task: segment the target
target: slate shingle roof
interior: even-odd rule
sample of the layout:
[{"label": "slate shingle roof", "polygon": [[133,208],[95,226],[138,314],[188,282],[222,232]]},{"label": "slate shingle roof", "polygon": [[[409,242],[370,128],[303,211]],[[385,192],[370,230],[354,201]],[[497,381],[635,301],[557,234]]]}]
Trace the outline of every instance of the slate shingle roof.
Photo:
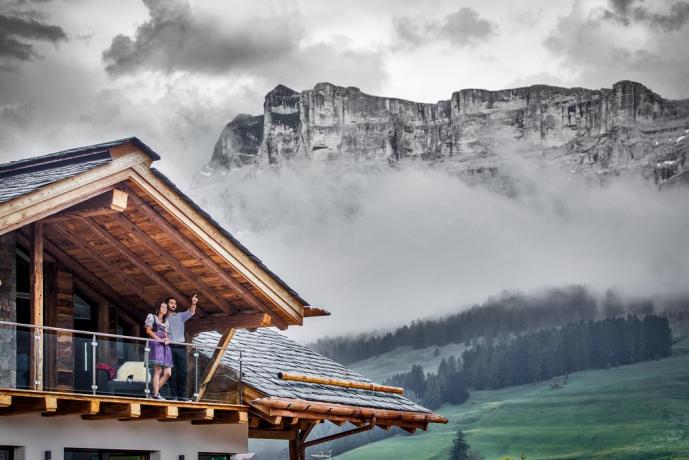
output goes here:
[{"label": "slate shingle roof", "polygon": [[76,175],[112,161],[109,149],[127,143],[133,143],[155,161],[161,158],[137,138],[132,137],[110,142],[76,148],[11,162],[0,165],[0,204],[26,194],[53,183]]},{"label": "slate shingle roof", "polygon": [[[154,161],[160,160],[160,156],[135,136],[114,141],[70,149],[49,154],[11,162],[0,165],[0,203],[28,194],[43,187],[59,181],[79,174],[112,161],[109,149],[128,143],[134,144],[145,153]],[[155,168],[151,168],[152,172],[172,189],[186,202],[205,218],[282,287],[304,305],[309,305],[306,301],[282,279],[273,272],[257,257],[184,193],[167,177]]]},{"label": "slate shingle roof", "polygon": [[[277,377],[278,372],[286,372],[364,382],[371,382],[371,380],[291,340],[274,330],[262,328],[254,332],[243,330],[236,331],[228,350],[221,360],[221,365],[237,372],[239,365],[239,349],[242,353],[243,382],[270,397],[277,397],[390,410],[430,413],[427,409],[397,394],[369,391],[333,386],[282,380]],[[220,338],[218,332],[203,332],[194,339],[195,343],[208,346],[216,346]],[[210,357],[211,350],[200,349],[202,353]]]}]

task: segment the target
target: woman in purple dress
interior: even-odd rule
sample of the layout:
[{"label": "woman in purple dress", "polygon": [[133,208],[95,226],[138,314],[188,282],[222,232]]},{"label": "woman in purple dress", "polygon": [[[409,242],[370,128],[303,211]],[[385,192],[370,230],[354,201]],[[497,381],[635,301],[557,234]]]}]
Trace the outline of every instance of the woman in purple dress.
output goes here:
[{"label": "woman in purple dress", "polygon": [[154,313],[147,316],[145,322],[146,333],[151,337],[150,346],[150,361],[154,366],[152,378],[153,398],[158,399],[165,399],[160,394],[160,389],[166,382],[171,375],[173,365],[172,360],[172,355],[168,333],[169,328],[167,318],[167,304],[163,301],[156,304]]}]

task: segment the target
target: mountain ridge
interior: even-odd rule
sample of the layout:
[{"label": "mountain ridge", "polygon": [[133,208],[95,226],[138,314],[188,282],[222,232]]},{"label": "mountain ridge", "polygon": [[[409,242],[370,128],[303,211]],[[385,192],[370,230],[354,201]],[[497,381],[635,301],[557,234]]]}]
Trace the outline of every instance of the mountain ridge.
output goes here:
[{"label": "mountain ridge", "polygon": [[524,146],[574,171],[605,173],[632,170],[659,183],[684,172],[689,142],[685,141],[689,128],[689,99],[667,100],[640,83],[624,80],[602,89],[570,88],[540,85],[501,90],[465,89],[453,92],[451,98],[433,103],[421,103],[402,99],[366,94],[358,88],[319,83],[312,89],[299,92],[280,84],[266,95],[262,115],[240,114],[225,126],[214,148],[211,164],[240,167],[252,164],[276,164],[293,159],[326,160],[341,158],[369,159],[393,162],[411,157],[428,161],[451,160],[461,165],[460,169],[469,174],[494,175],[501,165],[496,154],[503,140],[522,142]]}]

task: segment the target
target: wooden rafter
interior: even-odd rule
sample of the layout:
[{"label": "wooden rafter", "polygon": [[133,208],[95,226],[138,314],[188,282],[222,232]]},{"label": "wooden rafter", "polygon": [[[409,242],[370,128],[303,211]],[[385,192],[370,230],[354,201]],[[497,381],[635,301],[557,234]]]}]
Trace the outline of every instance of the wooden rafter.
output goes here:
[{"label": "wooden rafter", "polygon": [[108,273],[112,278],[128,288],[129,292],[143,299],[150,306],[157,300],[145,293],[141,286],[136,284],[127,277],[122,274],[122,272],[103,260],[99,254],[95,253],[91,246],[82,239],[63,226],[51,225],[50,228],[56,233],[73,243],[76,247],[89,254],[94,264],[100,267],[100,269]]},{"label": "wooden rafter", "polygon": [[201,278],[186,267],[173,255],[147,234],[143,230],[122,214],[119,214],[115,216],[115,221],[125,229],[135,235],[139,241],[164,260],[181,276],[189,282],[197,287],[201,292],[206,297],[221,310],[228,313],[237,311],[223,298],[213,289],[206,284]]},{"label": "wooden rafter", "polygon": [[[102,240],[109,244],[114,248],[129,261],[142,271],[148,278],[168,291],[174,296],[184,301],[188,304],[191,304],[191,299],[180,291],[169,281],[163,276],[153,269],[136,254],[128,248],[118,239],[92,219],[87,217],[78,219],[83,223]],[[202,316],[207,316],[204,312]]]},{"label": "wooden rafter", "polygon": [[216,346],[220,348],[215,349],[208,365],[207,365],[201,380],[201,385],[195,400],[200,401],[203,397],[209,384],[214,376],[217,369],[220,365],[221,360],[225,353],[225,349],[229,344],[234,336],[235,332],[235,328],[230,328],[224,332]]},{"label": "wooden rafter", "polygon": [[74,218],[92,217],[107,216],[124,211],[127,207],[128,197],[127,193],[121,190],[113,188],[105,191],[105,192],[90,199],[75,205],[63,211],[48,217],[44,220],[52,222],[61,222],[70,220]]},{"label": "wooden rafter", "polygon": [[204,319],[190,320],[187,324],[187,331],[193,334],[199,332],[212,330],[219,331],[230,329],[252,329],[264,327],[268,327],[272,325],[272,319],[268,314],[261,312],[256,313],[244,313],[227,316],[215,316]]},{"label": "wooden rafter", "polygon": [[193,243],[188,240],[183,234],[159,214],[134,192],[130,190],[130,196],[132,200],[136,205],[137,209],[144,213],[148,218],[162,229],[191,255],[196,258],[199,262],[230,286],[247,304],[258,310],[263,311],[271,315],[276,325],[281,328],[287,327],[283,320],[278,317],[253,294],[243,286],[205,253]]}]

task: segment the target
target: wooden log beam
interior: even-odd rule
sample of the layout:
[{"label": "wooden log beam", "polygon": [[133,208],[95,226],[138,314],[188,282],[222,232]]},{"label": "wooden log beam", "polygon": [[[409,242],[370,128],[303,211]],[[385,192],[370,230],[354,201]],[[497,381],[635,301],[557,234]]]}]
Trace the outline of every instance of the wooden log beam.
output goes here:
[{"label": "wooden log beam", "polygon": [[81,238],[70,230],[62,226],[55,225],[51,225],[50,230],[71,241],[76,247],[89,254],[95,265],[99,266],[101,270],[107,272],[114,280],[127,287],[130,293],[139,297],[145,301],[147,305],[152,305],[157,300],[145,293],[142,286],[132,281],[119,270],[103,260],[99,254],[95,253],[91,246]]},{"label": "wooden log beam", "polygon": [[196,401],[200,401],[203,397],[216,371],[220,364],[222,357],[224,356],[226,347],[228,346],[235,334],[235,329],[231,328],[226,330],[221,337],[217,345],[215,346],[220,347],[215,349],[201,379],[201,384],[196,397]]},{"label": "wooden log beam", "polygon": [[139,241],[164,260],[181,276],[191,283],[222,311],[229,313],[238,311],[229,304],[229,303],[212,288],[207,285],[203,280],[180,262],[177,258],[164,248],[137,225],[122,214],[115,215],[116,222],[128,231],[136,236]]},{"label": "wooden log beam", "polygon": [[177,419],[179,414],[179,409],[175,406],[148,406],[144,405],[141,412],[140,416],[129,420],[147,420],[154,419],[162,421],[168,421]]},{"label": "wooden log beam", "polygon": [[89,400],[59,400],[55,411],[42,413],[43,416],[59,416],[76,414],[83,415],[95,415],[99,413],[100,409],[100,402],[95,400],[87,401]]},{"label": "wooden log beam", "polygon": [[12,403],[12,396],[10,395],[0,395],[0,408],[3,408],[10,407]]},{"label": "wooden log beam", "polygon": [[39,412],[49,413],[57,411],[57,398],[50,396],[42,396],[40,397],[13,397],[10,406],[0,408],[0,415],[6,416],[26,413]]},{"label": "wooden log beam", "polygon": [[127,208],[128,196],[126,192],[118,189],[111,189],[102,194],[80,203],[56,214],[47,217],[45,220],[49,222],[64,222],[76,218],[106,216],[121,212]]},{"label": "wooden log beam", "polygon": [[[44,248],[44,227],[42,221],[37,221],[32,226],[30,276],[31,302],[31,324],[38,326],[43,326],[44,297],[43,262]],[[43,390],[43,336],[42,329],[37,328],[32,330],[34,338],[31,341],[31,355],[30,384],[34,390]]]},{"label": "wooden log beam", "polygon": [[268,327],[272,325],[272,317],[264,312],[259,312],[257,313],[241,313],[236,315],[211,317],[204,319],[193,319],[188,322],[186,327],[189,332],[193,334],[205,331],[220,331],[230,329],[250,329],[264,327]]},{"label": "wooden log beam", "polygon": [[296,430],[289,431],[269,430],[250,428],[249,431],[249,438],[256,439],[288,440],[292,440],[296,439],[297,434]]},{"label": "wooden log beam", "polygon": [[285,321],[273,312],[251,292],[243,286],[224,269],[193,243],[188,240],[183,234],[165,219],[141,198],[134,192],[130,190],[130,196],[137,208],[149,219],[164,230],[170,237],[203,265],[226,283],[248,304],[257,310],[262,311],[271,315],[275,324],[282,329],[287,327]]},{"label": "wooden log beam", "polygon": [[298,374],[283,372],[279,372],[277,377],[283,380],[294,381],[318,384],[329,386],[334,386],[348,388],[366,390],[376,392],[381,392],[399,394],[404,394],[404,388],[376,384],[371,382],[365,382],[353,381],[317,376],[313,376]]},{"label": "wooden log beam", "polygon": [[181,421],[210,421],[214,420],[215,412],[214,408],[180,408],[178,418],[174,420]]},{"label": "wooden log beam", "polygon": [[131,419],[140,417],[141,413],[141,403],[117,402],[101,402],[99,413],[92,415],[81,415],[82,419],[89,420],[114,419]]},{"label": "wooden log beam", "polygon": [[157,272],[144,261],[135,253],[123,244],[120,240],[115,237],[91,218],[85,217],[79,220],[88,227],[90,231],[97,235],[101,239],[116,249],[119,253],[133,264],[155,283],[164,288],[174,296],[184,301],[188,304],[191,304],[191,299],[180,291],[168,280],[163,276]]},{"label": "wooden log beam", "polygon": [[216,409],[215,413],[214,418],[210,420],[193,420],[191,423],[195,425],[214,424],[248,424],[248,415],[246,412],[236,411],[232,412],[228,411],[217,411]]}]

